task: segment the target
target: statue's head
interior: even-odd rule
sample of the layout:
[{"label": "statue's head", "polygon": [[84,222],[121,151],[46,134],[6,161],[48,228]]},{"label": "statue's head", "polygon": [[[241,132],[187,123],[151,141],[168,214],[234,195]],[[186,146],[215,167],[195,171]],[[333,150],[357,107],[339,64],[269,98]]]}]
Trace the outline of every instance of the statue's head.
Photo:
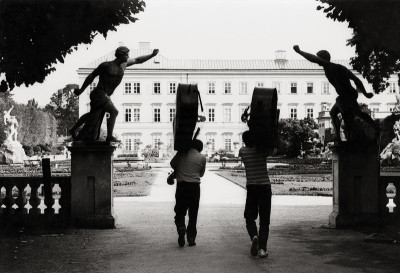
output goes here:
[{"label": "statue's head", "polygon": [[326,50],[321,50],[319,51],[318,51],[316,55],[320,58],[324,60],[329,62],[331,58],[330,53]]},{"label": "statue's head", "polygon": [[130,56],[129,55],[129,51],[130,51],[127,47],[123,46],[121,46],[117,48],[115,52],[115,56],[118,58],[120,58],[126,55]]}]

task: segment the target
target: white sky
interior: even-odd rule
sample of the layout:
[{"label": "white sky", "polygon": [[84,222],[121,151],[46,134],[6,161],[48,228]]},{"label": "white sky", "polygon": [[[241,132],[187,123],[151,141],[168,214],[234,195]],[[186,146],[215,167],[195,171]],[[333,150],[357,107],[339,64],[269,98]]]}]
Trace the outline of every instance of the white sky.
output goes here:
[{"label": "white sky", "polygon": [[79,68],[112,51],[122,42],[130,48],[138,48],[138,42],[150,42],[151,48],[159,48],[160,54],[169,59],[274,59],[276,50],[285,50],[287,59],[302,59],[292,48],[297,43],[303,51],[314,53],[321,49],[329,50],[333,59],[348,59],[355,55],[354,48],[346,46],[346,40],[351,38],[352,30],[347,27],[347,23],[339,23],[325,17],[324,13],[315,9],[321,2],[313,0],[167,0],[147,0],[145,11],[137,15],[138,22],[118,27],[116,32],[109,32],[106,39],[99,34],[91,45],[81,45],[78,50],[66,57],[64,64],[56,64],[56,71],[49,75],[44,83],[26,87],[20,87],[13,90],[14,98],[17,102],[25,103],[34,97],[41,107],[50,102],[50,98],[53,93],[71,83],[79,83],[77,72]]}]

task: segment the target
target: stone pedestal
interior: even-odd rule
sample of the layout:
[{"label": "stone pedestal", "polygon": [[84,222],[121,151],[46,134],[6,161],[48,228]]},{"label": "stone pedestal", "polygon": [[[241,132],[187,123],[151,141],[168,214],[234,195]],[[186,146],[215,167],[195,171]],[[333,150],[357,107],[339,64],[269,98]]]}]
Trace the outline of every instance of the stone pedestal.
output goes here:
[{"label": "stone pedestal", "polygon": [[378,225],[379,197],[378,191],[379,187],[379,155],[377,145],[371,145],[363,149],[349,143],[343,142],[332,147],[333,177],[333,211],[329,216],[329,226],[335,228],[339,228],[369,226],[372,227]]},{"label": "stone pedestal", "polygon": [[22,144],[19,142],[14,140],[6,139],[0,148],[0,163],[4,164],[7,163],[7,164],[14,163],[12,164],[19,163],[24,163],[24,160],[28,159],[23,148]]},{"label": "stone pedestal", "polygon": [[71,215],[74,226],[86,228],[115,228],[115,219],[113,213],[113,172],[112,159],[115,148],[108,142],[84,142],[76,141],[68,148],[71,153]]}]

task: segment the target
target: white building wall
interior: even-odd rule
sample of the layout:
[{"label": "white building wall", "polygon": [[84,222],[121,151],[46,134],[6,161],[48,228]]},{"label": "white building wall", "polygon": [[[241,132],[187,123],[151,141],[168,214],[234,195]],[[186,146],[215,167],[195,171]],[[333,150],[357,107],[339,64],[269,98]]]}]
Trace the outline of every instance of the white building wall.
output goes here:
[{"label": "white building wall", "polygon": [[[215,150],[225,147],[226,139],[230,139],[232,149],[234,149],[234,142],[241,142],[241,133],[248,129],[247,125],[240,120],[241,110],[251,103],[252,91],[257,84],[262,83],[267,88],[273,88],[275,83],[280,83],[280,89],[278,95],[278,107],[280,111],[280,118],[290,118],[291,109],[296,109],[298,120],[306,117],[308,109],[312,109],[314,118],[316,119],[323,103],[331,106],[335,103],[336,93],[333,87],[329,83],[329,93],[323,94],[323,85],[327,80],[322,70],[279,70],[271,71],[263,70],[259,71],[245,70],[236,71],[226,70],[171,71],[167,70],[141,70],[127,69],[124,78],[112,96],[112,100],[119,111],[114,131],[115,135],[125,143],[125,139],[140,139],[144,146],[153,144],[154,138],[159,138],[166,150],[171,141],[172,131],[172,123],[169,119],[169,109],[175,106],[176,94],[169,94],[169,83],[197,83],[200,91],[205,113],[199,113],[207,117],[206,123],[199,123],[201,130],[199,137],[206,144],[210,138],[215,138]],[[397,82],[397,76],[392,76],[389,81],[394,83],[395,93],[391,93],[389,89],[381,94],[376,95],[371,99],[367,99],[360,93],[358,102],[367,104],[370,109],[379,110],[374,116],[379,117],[388,115],[396,102],[396,96],[399,92]],[[140,107],[140,122],[125,122],[125,110],[129,107]],[[89,88],[80,96],[79,105],[79,114],[81,115],[89,111]],[[140,94],[124,94],[125,83],[140,82],[141,88]],[[153,122],[153,107],[160,107],[161,113],[161,122]],[[210,107],[215,109],[215,122],[208,122],[207,110]],[[92,70],[88,69],[80,69],[79,74],[82,86],[83,81]],[[153,94],[153,85],[155,81],[161,83],[161,94]],[[231,109],[231,122],[224,121],[224,108]],[[240,94],[240,82],[247,82],[247,94]],[[231,94],[224,94],[224,82],[229,82],[231,86]],[[209,94],[207,85],[211,82],[215,83],[215,94]],[[297,83],[297,94],[291,94],[291,83]],[[313,93],[307,93],[307,83],[313,83]],[[372,91],[371,86],[364,80],[362,80],[368,92]],[[361,75],[355,74],[361,79]]]}]

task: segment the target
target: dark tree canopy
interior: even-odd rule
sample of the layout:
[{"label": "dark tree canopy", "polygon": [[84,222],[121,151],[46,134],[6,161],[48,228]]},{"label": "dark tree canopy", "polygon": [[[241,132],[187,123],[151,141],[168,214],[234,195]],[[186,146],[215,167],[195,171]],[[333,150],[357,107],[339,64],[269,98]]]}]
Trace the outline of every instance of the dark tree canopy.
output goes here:
[{"label": "dark tree canopy", "polygon": [[[13,105],[14,107],[12,110],[11,115],[16,117],[19,123],[18,132],[18,141],[26,147],[29,146],[44,145],[51,146],[56,144],[57,140],[57,136],[56,132],[57,128],[57,122],[53,115],[38,108],[36,102],[32,100],[26,105],[16,103],[8,91],[4,93],[0,93],[0,119],[3,120],[3,115],[4,111],[8,111]],[[0,143],[3,143],[6,137],[4,132],[5,130],[4,123],[0,122]]]},{"label": "dark tree canopy", "polygon": [[351,59],[351,64],[355,70],[362,74],[372,85],[376,93],[382,92],[387,86],[387,80],[391,74],[398,73],[400,69],[400,16],[400,1],[396,0],[316,0],[323,3],[323,6],[318,6],[317,10],[323,10],[328,18],[342,22],[346,21],[353,30],[353,36],[348,41],[348,45],[355,47],[356,57]]},{"label": "dark tree canopy", "polygon": [[318,128],[318,125],[313,118],[306,118],[301,120],[289,118],[287,119],[280,119],[278,126],[278,129],[280,137],[280,146],[277,154],[285,154],[291,157],[299,155],[301,150],[310,142],[319,135],[315,132]]},{"label": "dark tree canopy", "polygon": [[1,80],[0,91],[5,92],[23,84],[27,86],[38,82],[42,82],[48,74],[55,70],[53,66],[58,61],[63,62],[65,56],[73,51],[80,43],[89,44],[98,33],[106,37],[109,30],[116,30],[116,26],[138,20],[132,16],[144,10],[145,4],[142,0],[23,0],[0,0],[0,74],[5,80]]},{"label": "dark tree canopy", "polygon": [[68,130],[75,124],[79,117],[79,112],[78,97],[73,94],[73,89],[80,87],[75,84],[68,84],[64,88],[59,90],[52,95],[50,99],[50,103],[45,106],[45,110],[53,115],[57,121],[58,125],[57,130],[57,135],[67,135]]}]

